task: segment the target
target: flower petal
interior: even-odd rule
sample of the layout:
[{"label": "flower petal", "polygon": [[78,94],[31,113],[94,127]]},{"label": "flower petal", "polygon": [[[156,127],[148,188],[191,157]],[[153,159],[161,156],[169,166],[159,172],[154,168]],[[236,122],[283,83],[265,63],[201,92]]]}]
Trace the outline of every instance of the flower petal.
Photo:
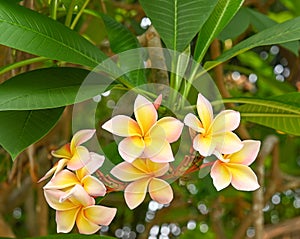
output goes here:
[{"label": "flower petal", "polygon": [[134,106],[134,111],[135,117],[141,129],[142,133],[142,135],[145,135],[154,124],[156,123],[157,119],[157,112],[153,104],[148,100],[144,97],[140,95],[138,95],[135,101]]},{"label": "flower petal", "polygon": [[216,150],[223,154],[230,154],[239,151],[243,146],[242,142],[241,141],[238,137],[237,135],[232,132],[224,132],[226,133],[221,133],[217,135],[213,135],[212,137],[216,145]]},{"label": "flower petal", "polygon": [[201,122],[200,121],[194,114],[190,113],[185,116],[184,121],[185,125],[186,125],[191,128],[195,131],[197,132],[204,133],[205,131]]},{"label": "flower petal", "polygon": [[127,116],[123,115],[116,115],[118,116],[114,116],[113,118],[102,125],[102,128],[116,135],[123,137],[137,136],[141,136],[142,133],[138,123],[131,118]]},{"label": "flower petal", "polygon": [[118,148],[120,154],[123,159],[129,162],[131,162],[142,155],[143,152],[145,147],[144,141],[139,137],[135,136],[131,137],[129,137],[124,139],[119,143]]},{"label": "flower petal", "polygon": [[165,117],[161,119],[157,121],[157,122],[153,127],[159,126],[164,130],[166,139],[169,143],[173,143],[173,142],[177,141],[181,134],[184,124],[180,121],[175,118],[171,117]]},{"label": "flower petal", "polygon": [[116,214],[117,209],[98,205],[93,205],[95,206],[89,206],[83,209],[84,214],[88,220],[96,224],[101,225],[109,225],[115,216]]},{"label": "flower petal", "polygon": [[60,198],[66,195],[66,192],[59,190],[53,189],[55,190],[49,190],[45,189],[44,191],[44,195],[46,200],[50,207],[56,210],[62,210],[60,211],[72,209],[77,208],[78,206],[67,200],[63,202],[59,202]]},{"label": "flower petal", "polygon": [[81,130],[75,133],[72,138],[70,148],[71,148],[71,152],[78,146],[92,138],[96,131],[95,129],[84,129],[86,130]]},{"label": "flower petal", "polygon": [[169,163],[158,163],[151,161],[153,160],[147,159],[146,158],[146,162],[148,174],[153,175],[156,177],[158,177],[162,176],[168,172],[169,168]]},{"label": "flower petal", "polygon": [[206,136],[206,137],[201,134],[198,134],[193,140],[193,148],[197,151],[203,156],[209,156],[214,152],[216,147],[216,143],[212,138],[211,136]]},{"label": "flower petal", "polygon": [[153,103],[154,106],[156,110],[160,107],[162,100],[162,94],[160,94]]},{"label": "flower petal", "polygon": [[146,195],[148,185],[151,178],[144,178],[131,183],[125,188],[124,196],[127,204],[130,209],[133,209],[140,205],[144,200]]},{"label": "flower petal", "polygon": [[62,211],[56,211],[56,217],[57,229],[57,233],[67,233],[71,231],[74,226],[76,218],[80,209],[80,207],[78,207],[73,209]]},{"label": "flower petal", "polygon": [[227,187],[230,183],[232,179],[232,176],[230,172],[226,166],[227,164],[221,162],[217,160],[213,165],[211,169],[211,173],[210,174],[213,180],[213,183],[216,189],[219,191]]},{"label": "flower petal", "polygon": [[158,178],[154,178],[150,181],[149,186],[149,193],[152,199],[162,204],[167,204],[171,202],[173,198],[173,191],[171,187],[168,183],[161,179]]},{"label": "flower petal", "polygon": [[83,187],[89,195],[94,196],[92,197],[104,196],[106,193],[106,188],[104,184],[98,179],[97,178],[90,175],[88,175],[84,177],[81,182]]},{"label": "flower petal", "polygon": [[85,206],[89,206],[95,204],[95,200],[89,195],[81,185],[77,184],[69,191],[69,192],[64,195],[61,196],[59,200],[62,204],[63,203],[69,200],[70,201],[74,204],[76,205]]},{"label": "flower petal", "polygon": [[87,219],[85,215],[83,210],[81,210],[78,214],[78,215],[76,219],[76,223],[78,230],[80,234],[86,234],[88,235],[93,234],[98,231],[101,227],[95,223]]},{"label": "flower petal", "polygon": [[56,162],[54,166],[48,171],[47,172],[38,182],[39,183],[44,180],[52,176],[52,175],[56,176],[56,174],[60,172],[66,165],[68,161],[68,159],[61,159],[57,162]]},{"label": "flower petal", "polygon": [[197,111],[200,119],[205,130],[208,130],[213,120],[213,110],[211,104],[203,95],[199,93],[198,95],[197,104]]},{"label": "flower petal", "polygon": [[75,184],[79,184],[80,183],[76,175],[68,170],[62,170],[54,177],[44,186],[44,189],[62,189],[74,186]]},{"label": "flower petal", "polygon": [[232,180],[231,182],[232,186],[238,190],[249,191],[253,191],[259,188],[260,186],[257,181],[257,177],[250,167],[249,167],[245,165],[228,163],[228,168],[231,172],[232,176]]},{"label": "flower petal", "polygon": [[[153,147],[150,148],[150,147],[145,148],[145,152],[144,153],[145,157],[150,159],[151,161],[159,163],[164,163],[171,162],[175,160],[173,154],[170,144],[166,141],[163,141],[159,147],[159,151]],[[152,144],[151,146],[153,146]]]},{"label": "flower petal", "polygon": [[243,164],[249,166],[256,158],[258,154],[260,147],[260,141],[250,140],[244,140],[243,142],[242,140],[243,146],[243,148],[239,151],[230,155],[229,157],[230,159],[230,163]]},{"label": "flower petal", "polygon": [[77,170],[85,166],[90,160],[90,156],[89,152],[86,147],[82,146],[77,146],[72,157],[67,163],[67,168],[71,170]]},{"label": "flower petal", "polygon": [[105,159],[105,157],[99,154],[93,152],[89,152],[91,160],[87,162],[87,164],[82,168],[78,170],[76,170],[76,174],[80,181],[84,176],[93,174],[95,171],[101,167]]},{"label": "flower petal", "polygon": [[240,120],[240,113],[236,111],[230,110],[223,110],[225,111],[221,111],[215,118],[212,123],[212,126],[211,131],[212,129],[212,134],[216,134],[234,130],[239,126]]},{"label": "flower petal", "polygon": [[136,167],[135,168],[135,163],[139,160],[144,161],[144,159],[137,159],[132,162],[134,163],[123,162],[115,166],[110,172],[112,175],[121,180],[125,182],[128,182],[138,180],[148,176],[146,172],[145,174],[145,171],[142,171]]},{"label": "flower petal", "polygon": [[57,150],[53,150],[51,153],[54,157],[61,158],[66,158],[68,159],[72,157],[72,154],[70,148],[70,143],[69,143],[67,144],[66,144]]}]

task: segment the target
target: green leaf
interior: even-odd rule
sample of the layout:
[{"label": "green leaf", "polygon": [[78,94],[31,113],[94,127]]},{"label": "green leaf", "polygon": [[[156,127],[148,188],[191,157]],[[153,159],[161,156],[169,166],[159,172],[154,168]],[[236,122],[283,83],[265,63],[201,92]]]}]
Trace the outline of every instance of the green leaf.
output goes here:
[{"label": "green leaf", "polygon": [[230,21],[237,12],[245,0],[219,0],[216,6],[206,22],[199,33],[194,53],[194,57],[197,62],[201,62],[209,46],[213,40],[222,30]]},{"label": "green leaf", "polygon": [[64,109],[65,108],[58,108],[54,109],[41,110],[15,111],[0,111],[0,144],[4,149],[8,151],[12,158],[14,160],[20,152],[22,152],[25,148],[34,143],[40,139],[48,133],[54,126],[60,117]]},{"label": "green leaf", "polygon": [[[112,81],[102,75],[87,71],[87,70],[76,68],[67,68],[69,67],[61,68],[58,67],[54,68],[50,68],[40,69],[20,74],[6,81],[0,85],[0,111],[13,110],[27,110],[51,108],[55,108],[80,102],[91,98],[105,91]],[[87,83],[82,84],[87,77],[89,79]]]},{"label": "green leaf", "polygon": [[130,82],[134,84],[135,86],[143,84],[147,82],[145,74],[145,70],[143,68],[144,61],[143,56],[140,51],[132,51],[130,54],[129,50],[134,49],[141,47],[136,37],[125,27],[120,23],[115,20],[109,16],[104,14],[101,14],[102,19],[106,27],[106,31],[107,31],[111,49],[115,53],[121,53],[126,52],[128,53],[124,55],[120,54],[119,57],[120,67],[126,72],[126,66],[136,66],[137,70],[131,71],[126,74],[128,77]]},{"label": "green leaf", "polygon": [[105,54],[92,44],[76,32],[71,30],[60,23],[48,17],[31,10],[18,5],[8,0],[2,0],[0,3],[0,44],[2,44],[22,51],[56,60],[63,61],[84,65],[90,67],[94,67],[107,58]]},{"label": "green leaf", "polygon": [[236,108],[241,114],[242,119],[251,122],[263,125],[286,133],[296,135],[300,135],[300,93],[295,92],[264,99],[242,98],[234,98],[227,100],[225,98],[224,103],[229,101],[239,103],[243,103],[245,104]]},{"label": "green leaf", "polygon": [[300,39],[300,17],[298,17],[280,24],[275,25],[254,35],[239,43],[229,50],[224,52],[223,54],[214,61],[206,62],[204,66],[205,70],[209,70],[222,63],[232,58],[237,55],[249,50],[255,47],[267,45],[279,44],[294,41]]},{"label": "green leaf", "polygon": [[139,0],[142,6],[147,15],[151,20],[154,26],[159,33],[162,39],[168,48],[173,50],[182,52],[184,50],[199,31],[211,13],[213,9],[217,2],[216,0],[188,0],[190,1],[182,0],[155,0],[151,1],[147,0]]},{"label": "green leaf", "polygon": [[114,237],[105,236],[99,235],[91,235],[73,234],[54,234],[56,235],[51,235],[39,237],[30,237],[30,239],[56,239],[60,238],[65,239],[114,239]]}]

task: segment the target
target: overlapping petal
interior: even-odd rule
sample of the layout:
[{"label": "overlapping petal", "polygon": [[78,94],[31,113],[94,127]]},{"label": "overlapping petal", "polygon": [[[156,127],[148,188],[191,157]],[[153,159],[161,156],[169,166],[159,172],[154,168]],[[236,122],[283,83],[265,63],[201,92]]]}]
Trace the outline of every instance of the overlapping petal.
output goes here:
[{"label": "overlapping petal", "polygon": [[124,194],[125,200],[129,208],[132,209],[136,208],[139,205],[144,201],[146,194],[148,185],[151,178],[147,177],[149,178],[144,178],[133,182],[128,185],[125,190]]},{"label": "overlapping petal", "polygon": [[123,137],[137,136],[141,136],[142,134],[142,132],[138,123],[129,117],[124,115],[119,115],[115,116],[111,119],[102,125],[102,128],[116,135]]},{"label": "overlapping petal", "polygon": [[202,156],[210,156],[214,151],[216,147],[216,141],[214,140],[213,139],[211,135],[206,135],[198,134],[198,136],[197,134],[193,140],[193,148],[199,152]]},{"label": "overlapping petal", "polygon": [[83,187],[88,194],[95,197],[102,196],[104,196],[106,193],[106,188],[104,184],[98,179],[97,178],[90,175],[86,175],[81,181]]},{"label": "overlapping petal", "polygon": [[240,121],[240,113],[236,111],[230,110],[223,110],[225,111],[221,111],[214,119],[211,126],[212,134],[215,134],[222,133],[235,130],[239,125]]},{"label": "overlapping petal", "polygon": [[256,158],[258,154],[260,147],[261,144],[260,141],[254,140],[244,140],[243,143],[243,147],[240,151],[233,153],[230,157],[230,162],[233,163],[237,163],[247,165],[247,166],[251,164]]},{"label": "overlapping petal", "polygon": [[77,146],[75,150],[74,149],[74,153],[67,163],[67,168],[71,170],[77,170],[83,167],[89,162],[91,158],[89,152],[87,148],[83,146]]},{"label": "overlapping petal", "polygon": [[210,103],[203,95],[199,93],[198,95],[197,102],[197,111],[200,119],[204,128],[205,129],[209,129],[210,125],[212,124],[213,118],[213,111],[212,107]]},{"label": "overlapping petal", "polygon": [[44,195],[46,200],[49,205],[49,206],[58,211],[65,210],[73,209],[77,207],[77,205],[75,205],[71,202],[67,200],[62,203],[60,202],[60,198],[66,195],[66,192],[59,190],[56,189],[52,190],[46,190],[48,189],[44,190]]},{"label": "overlapping petal", "polygon": [[57,234],[58,233],[67,233],[71,231],[74,226],[75,222],[75,221],[80,210],[80,206],[76,207],[77,208],[67,210],[59,211],[56,212]]},{"label": "overlapping petal", "polygon": [[[114,167],[111,171],[111,174],[117,178],[125,182],[128,182],[138,180],[147,177],[147,174],[146,174],[138,168],[132,163],[133,164],[126,162],[122,162]],[[133,161],[136,162],[137,160]]]},{"label": "overlapping petal", "polygon": [[[184,124],[180,121],[172,117],[165,117],[159,120],[158,120],[154,127],[156,127],[158,126],[164,131],[167,142],[172,143],[176,141],[177,141],[180,136],[181,135]],[[152,132],[152,129],[151,130]]]},{"label": "overlapping petal", "polygon": [[193,114],[192,113],[188,113],[185,117],[184,119],[184,123],[189,127],[193,129],[195,131],[200,133],[204,133],[205,131],[205,129],[204,129],[202,124],[198,118]]},{"label": "overlapping petal", "polygon": [[118,148],[120,154],[123,159],[129,162],[131,162],[135,159],[141,156],[145,148],[145,143],[142,139],[142,138],[135,136],[131,137],[129,137],[124,139],[119,143]]},{"label": "overlapping petal", "polygon": [[109,225],[115,216],[117,209],[98,205],[92,205],[94,206],[89,206],[83,209],[83,212],[87,219],[92,222],[99,225],[105,225],[105,226]]},{"label": "overlapping petal", "polygon": [[157,112],[153,104],[148,100],[144,97],[140,95],[138,95],[134,103],[134,114],[138,124],[140,126],[142,133],[142,135],[145,135],[156,122],[158,117]]},{"label": "overlapping petal", "polygon": [[211,172],[211,176],[213,180],[213,183],[216,189],[219,191],[225,188],[230,184],[232,179],[232,175],[226,166],[222,162],[216,161],[212,167]]},{"label": "overlapping petal", "polygon": [[239,190],[248,191],[252,191],[257,189],[260,187],[257,180],[257,177],[250,167],[247,166],[242,164],[235,164],[231,163],[227,165],[232,175],[232,180],[231,182],[232,186]]},{"label": "overlapping petal", "polygon": [[149,193],[152,199],[162,204],[166,204],[170,203],[173,199],[173,191],[171,187],[168,183],[161,179],[157,178],[153,178],[149,183]]},{"label": "overlapping petal", "polygon": [[62,170],[54,177],[44,186],[44,189],[62,189],[71,187],[79,183],[79,181],[75,174],[71,172],[68,170]]},{"label": "overlapping petal", "polygon": [[96,131],[95,129],[83,129],[85,130],[80,130],[73,135],[70,145],[71,152],[74,153],[73,151],[77,148],[76,147],[86,142],[90,139],[92,138]]},{"label": "overlapping petal", "polygon": [[88,235],[93,234],[98,231],[101,227],[95,223],[87,219],[83,210],[81,210],[78,214],[77,218],[76,219],[76,223],[79,233],[83,234],[87,234]]},{"label": "overlapping petal", "polygon": [[224,154],[231,154],[240,150],[243,146],[243,145],[241,141],[237,135],[232,132],[228,131],[226,132],[211,136],[215,144],[215,149],[220,152]]}]

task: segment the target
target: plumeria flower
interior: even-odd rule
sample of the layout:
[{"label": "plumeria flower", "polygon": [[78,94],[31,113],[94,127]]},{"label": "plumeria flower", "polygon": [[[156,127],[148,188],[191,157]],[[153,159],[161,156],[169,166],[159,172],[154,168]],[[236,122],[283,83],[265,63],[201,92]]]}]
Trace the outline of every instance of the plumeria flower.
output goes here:
[{"label": "plumeria flower", "polygon": [[76,223],[79,233],[84,234],[92,234],[98,231],[101,227],[101,225],[109,225],[113,219],[116,213],[116,209],[102,206],[98,205],[95,205],[95,199],[86,192],[82,186],[77,184],[70,190],[65,191],[61,190],[53,189],[45,189],[44,193],[46,200],[51,207],[56,210],[57,233],[66,233],[70,232]]},{"label": "plumeria flower", "polygon": [[56,174],[56,176],[51,179],[44,187],[44,189],[52,189],[62,190],[74,187],[76,185],[81,185],[89,195],[94,197],[103,196],[106,194],[106,188],[104,184],[100,180],[90,174],[95,172],[98,168],[102,166],[104,160],[104,156],[93,153],[93,159],[85,166],[74,173],[66,169],[63,170]]},{"label": "plumeria flower", "polygon": [[125,200],[127,204],[130,209],[134,209],[144,201],[147,192],[148,190],[151,198],[159,203],[163,204],[167,204],[171,202],[173,198],[173,192],[171,186],[165,181],[159,178],[160,177],[166,174],[169,169],[169,163],[158,163],[154,162],[149,159],[139,159],[141,158],[135,160],[131,163],[125,162],[120,163],[111,170],[111,174],[117,178],[125,182],[130,182],[126,188],[124,194]]},{"label": "plumeria flower", "polygon": [[256,158],[258,154],[260,146],[260,141],[250,140],[245,140],[242,142],[243,146],[241,150],[232,154],[227,154],[223,155],[216,153],[218,160],[215,161],[211,169],[211,173],[210,174],[213,180],[214,185],[218,191],[227,187],[231,183],[233,187],[239,190],[248,191],[252,191],[257,189],[260,187],[258,183],[257,178],[255,174],[249,166]]},{"label": "plumeria flower", "polygon": [[170,144],[176,141],[180,137],[183,127],[183,123],[172,117],[165,117],[159,120],[158,120],[158,115],[156,109],[160,103],[160,98],[156,101],[155,106],[143,96],[138,95],[134,104],[134,113],[136,121],[128,116],[122,115],[117,115],[103,125],[102,128],[114,134],[125,138],[119,143],[118,148],[121,157],[128,162],[132,162],[137,158],[148,158],[155,162],[169,162],[174,160],[174,158]]},{"label": "plumeria flower", "polygon": [[90,161],[92,156],[86,147],[80,145],[92,138],[96,131],[97,130],[87,129],[85,130],[81,130],[74,134],[73,139],[72,137],[71,143],[66,144],[59,149],[51,152],[54,157],[61,158],[39,181],[40,182],[48,178],[54,174],[54,176],[59,172],[66,166],[71,170],[75,170],[79,169],[83,167]]},{"label": "plumeria flower", "polygon": [[193,140],[193,146],[195,150],[199,152],[203,156],[210,156],[215,150],[222,154],[230,154],[239,150],[243,147],[241,141],[236,134],[230,131],[234,130],[239,126],[240,120],[240,116],[239,112],[231,110],[222,110],[214,119],[212,106],[210,103],[203,95],[199,93],[197,101],[197,109],[200,120],[196,116],[191,113],[187,114],[184,120],[184,123],[193,130],[198,133]]}]

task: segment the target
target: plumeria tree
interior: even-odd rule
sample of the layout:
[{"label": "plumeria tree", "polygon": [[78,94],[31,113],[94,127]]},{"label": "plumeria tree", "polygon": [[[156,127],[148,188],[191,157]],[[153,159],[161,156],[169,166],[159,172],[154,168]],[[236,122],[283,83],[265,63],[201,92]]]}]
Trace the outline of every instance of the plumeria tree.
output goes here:
[{"label": "plumeria tree", "polygon": [[[188,238],[192,237],[219,238],[270,238],[298,234],[300,186],[299,171],[300,100],[297,68],[300,33],[297,0],[282,1],[204,0],[105,1],[53,0],[1,0],[0,5],[0,41],[4,64],[0,69],[1,78],[0,91],[0,150],[2,181],[0,188],[2,205],[13,205],[0,207],[0,237],[24,236],[9,224],[9,220],[25,220],[29,236],[84,238],[83,234],[99,238],[110,236],[121,238]],[[13,217],[8,215],[13,210]]]}]

